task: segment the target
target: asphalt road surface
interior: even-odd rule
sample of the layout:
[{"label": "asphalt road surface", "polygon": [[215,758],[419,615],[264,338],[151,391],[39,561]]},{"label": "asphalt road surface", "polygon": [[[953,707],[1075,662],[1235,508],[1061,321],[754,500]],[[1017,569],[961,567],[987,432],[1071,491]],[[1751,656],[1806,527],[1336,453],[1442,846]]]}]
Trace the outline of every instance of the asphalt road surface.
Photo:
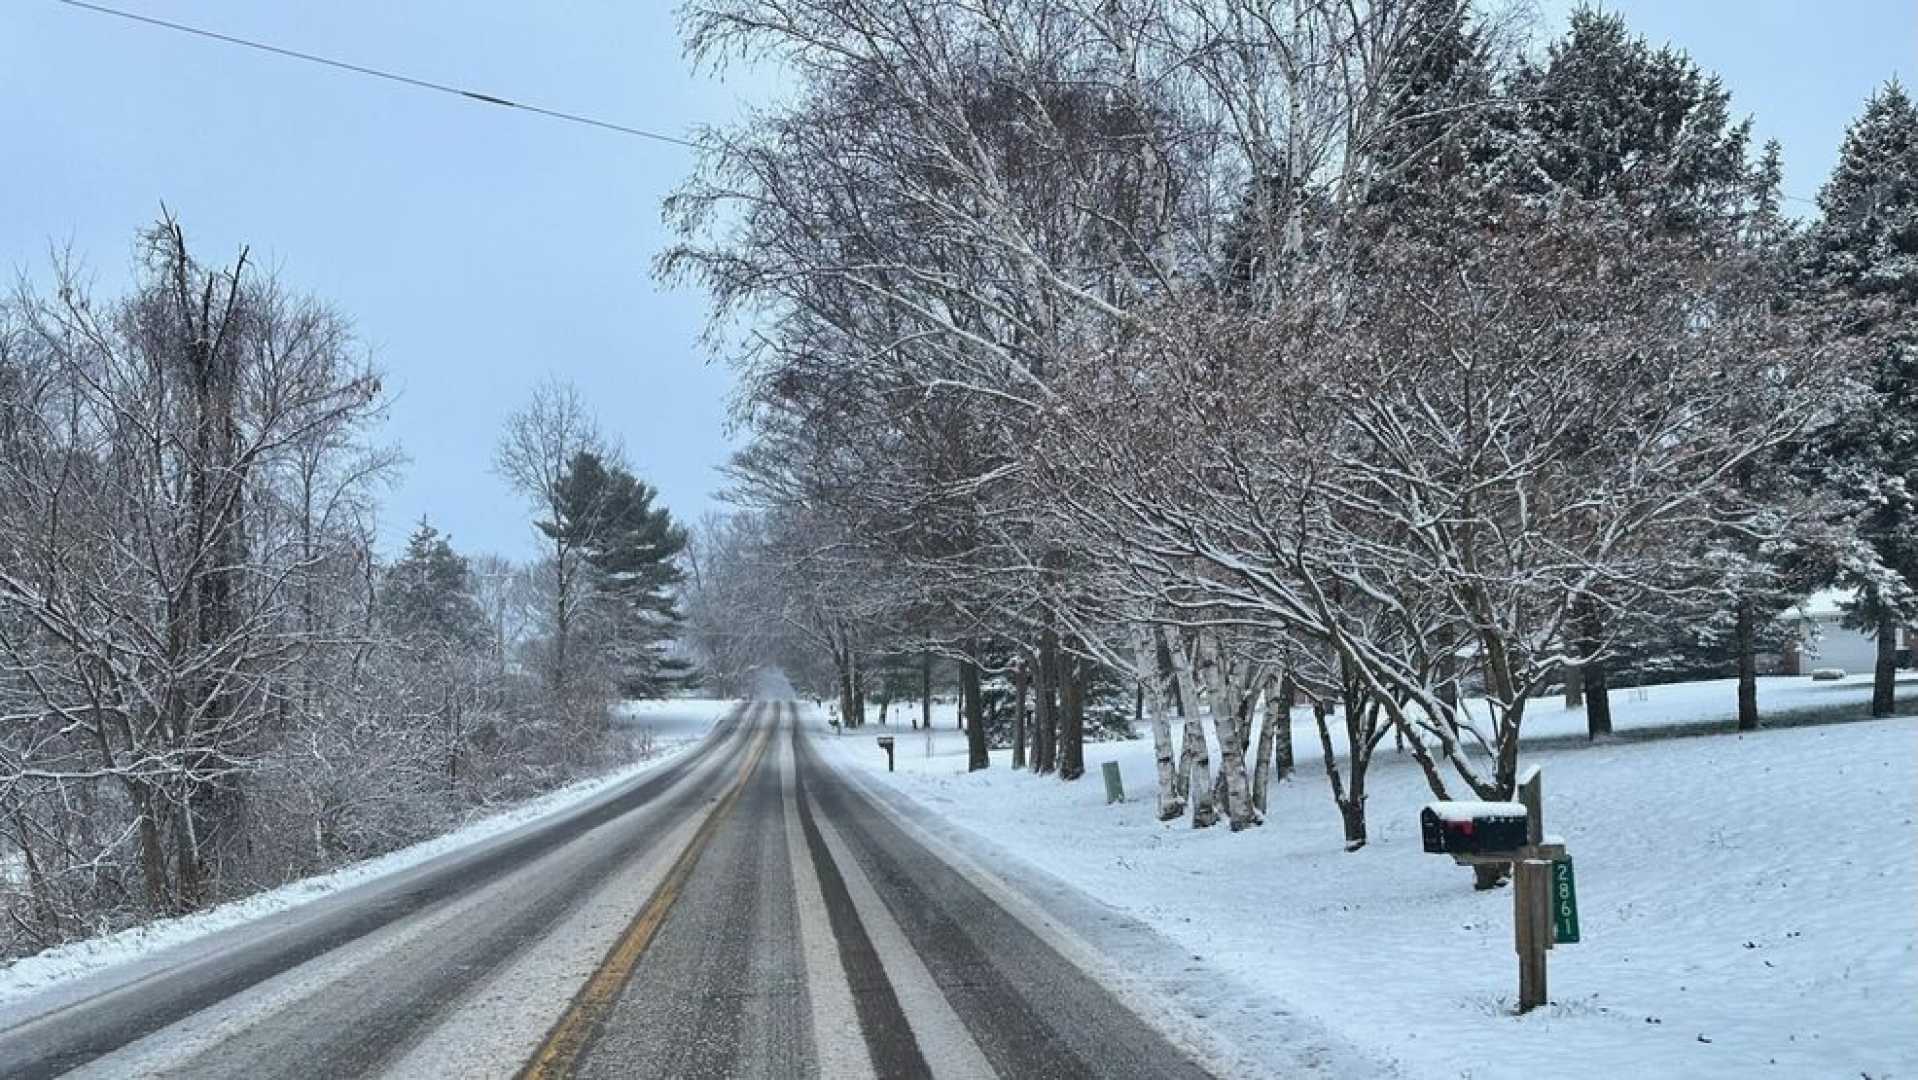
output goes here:
[{"label": "asphalt road surface", "polygon": [[575,809],[393,876],[57,987],[0,1009],[0,1075],[239,1077],[451,1076],[722,1077],[1200,1077],[1208,1074],[1018,912],[921,839],[814,752],[791,704],[755,703],[730,713],[695,750]]}]

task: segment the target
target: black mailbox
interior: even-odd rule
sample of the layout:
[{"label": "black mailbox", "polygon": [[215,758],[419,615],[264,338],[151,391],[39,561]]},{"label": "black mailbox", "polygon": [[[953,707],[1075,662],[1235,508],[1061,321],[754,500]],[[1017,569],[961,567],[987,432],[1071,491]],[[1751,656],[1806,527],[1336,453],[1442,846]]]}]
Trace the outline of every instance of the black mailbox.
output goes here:
[{"label": "black mailbox", "polygon": [[1526,807],[1521,802],[1442,801],[1425,805],[1420,816],[1424,852],[1455,855],[1481,855],[1514,852],[1526,846],[1529,838]]}]

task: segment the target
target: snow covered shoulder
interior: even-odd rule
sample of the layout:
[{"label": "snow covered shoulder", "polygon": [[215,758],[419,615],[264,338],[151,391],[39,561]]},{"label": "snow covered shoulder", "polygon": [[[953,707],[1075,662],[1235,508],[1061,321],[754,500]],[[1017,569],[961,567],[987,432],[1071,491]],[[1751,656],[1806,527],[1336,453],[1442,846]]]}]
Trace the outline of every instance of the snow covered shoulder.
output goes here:
[{"label": "snow covered shoulder", "polygon": [[449,833],[318,876],[307,878],[196,913],[135,926],[104,936],[58,945],[0,967],[0,1008],[26,997],[120,965],[160,961],[169,950],[192,948],[217,933],[253,926],[273,916],[324,900],[352,901],[348,891],[378,885],[440,859],[461,855],[522,829],[568,813],[675,759],[703,738],[737,701],[708,699],[630,702],[620,709],[620,722],[632,735],[638,757],[624,765],[522,802],[480,814]]},{"label": "snow covered shoulder", "polygon": [[[1516,986],[1510,889],[1475,891],[1470,871],[1421,851],[1418,814],[1432,796],[1411,756],[1383,749],[1370,778],[1371,842],[1347,853],[1309,717],[1300,712],[1297,771],[1271,788],[1264,827],[1236,833],[1156,820],[1151,739],[1087,745],[1088,771],[1116,762],[1126,800],[1108,805],[1103,787],[1010,770],[1008,751],[995,751],[991,769],[971,773],[950,705],[937,713],[934,733],[895,728],[897,772],[889,774],[871,733],[817,736],[834,760],[1040,874],[1049,874],[1180,943],[1183,953],[1247,991],[1215,1018],[1219,1032],[1258,1032],[1275,1010],[1302,1013],[1411,1076],[1616,1076],[1625,1073],[1700,1077],[1912,1075],[1918,1068],[1918,719],[1910,717],[1664,739],[1715,717],[1730,729],[1728,683],[1657,686],[1619,707],[1621,740],[1591,744],[1556,737],[1579,726],[1576,711],[1542,707],[1530,761],[1544,768],[1546,825],[1576,856],[1581,941],[1551,951],[1551,1004],[1526,1016],[1512,1015]],[[1826,700],[1860,701],[1869,686],[1767,678],[1759,683],[1768,709],[1782,714]]]}]

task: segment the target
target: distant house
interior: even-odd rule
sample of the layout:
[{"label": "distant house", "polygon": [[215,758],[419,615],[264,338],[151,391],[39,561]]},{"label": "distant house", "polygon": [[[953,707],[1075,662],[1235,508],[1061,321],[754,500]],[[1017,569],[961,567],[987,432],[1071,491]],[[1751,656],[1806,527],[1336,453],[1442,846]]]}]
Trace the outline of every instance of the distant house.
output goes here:
[{"label": "distant house", "polygon": [[[1786,648],[1778,659],[1779,674],[1801,675],[1820,668],[1838,668],[1852,674],[1866,674],[1874,670],[1876,658],[1875,635],[1843,625],[1844,608],[1855,596],[1849,590],[1828,589],[1814,593],[1779,617],[1784,621],[1798,624],[1802,629],[1800,641]],[[1906,627],[1898,632],[1899,667],[1912,666],[1918,640],[1918,628]]]}]

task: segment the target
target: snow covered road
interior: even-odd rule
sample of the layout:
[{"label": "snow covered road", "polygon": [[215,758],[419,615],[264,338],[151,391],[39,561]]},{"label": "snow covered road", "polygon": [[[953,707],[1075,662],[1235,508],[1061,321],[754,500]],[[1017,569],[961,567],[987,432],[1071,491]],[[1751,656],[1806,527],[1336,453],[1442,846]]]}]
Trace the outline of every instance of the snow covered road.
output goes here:
[{"label": "snow covered road", "polygon": [[[522,829],[289,911],[21,997],[0,1008],[0,1075],[256,1077],[304,1076],[652,1076],[877,1077],[1269,1075],[1269,1068],[1219,1048],[1141,988],[1113,979],[1106,958],[1070,927],[915,826],[816,751],[794,707],[759,703],[729,713],[695,750],[587,802]],[[1287,1074],[1358,1075],[1353,1060],[1313,1044],[1288,1063]],[[1177,953],[1169,942],[1146,935],[1131,947]]]}]

